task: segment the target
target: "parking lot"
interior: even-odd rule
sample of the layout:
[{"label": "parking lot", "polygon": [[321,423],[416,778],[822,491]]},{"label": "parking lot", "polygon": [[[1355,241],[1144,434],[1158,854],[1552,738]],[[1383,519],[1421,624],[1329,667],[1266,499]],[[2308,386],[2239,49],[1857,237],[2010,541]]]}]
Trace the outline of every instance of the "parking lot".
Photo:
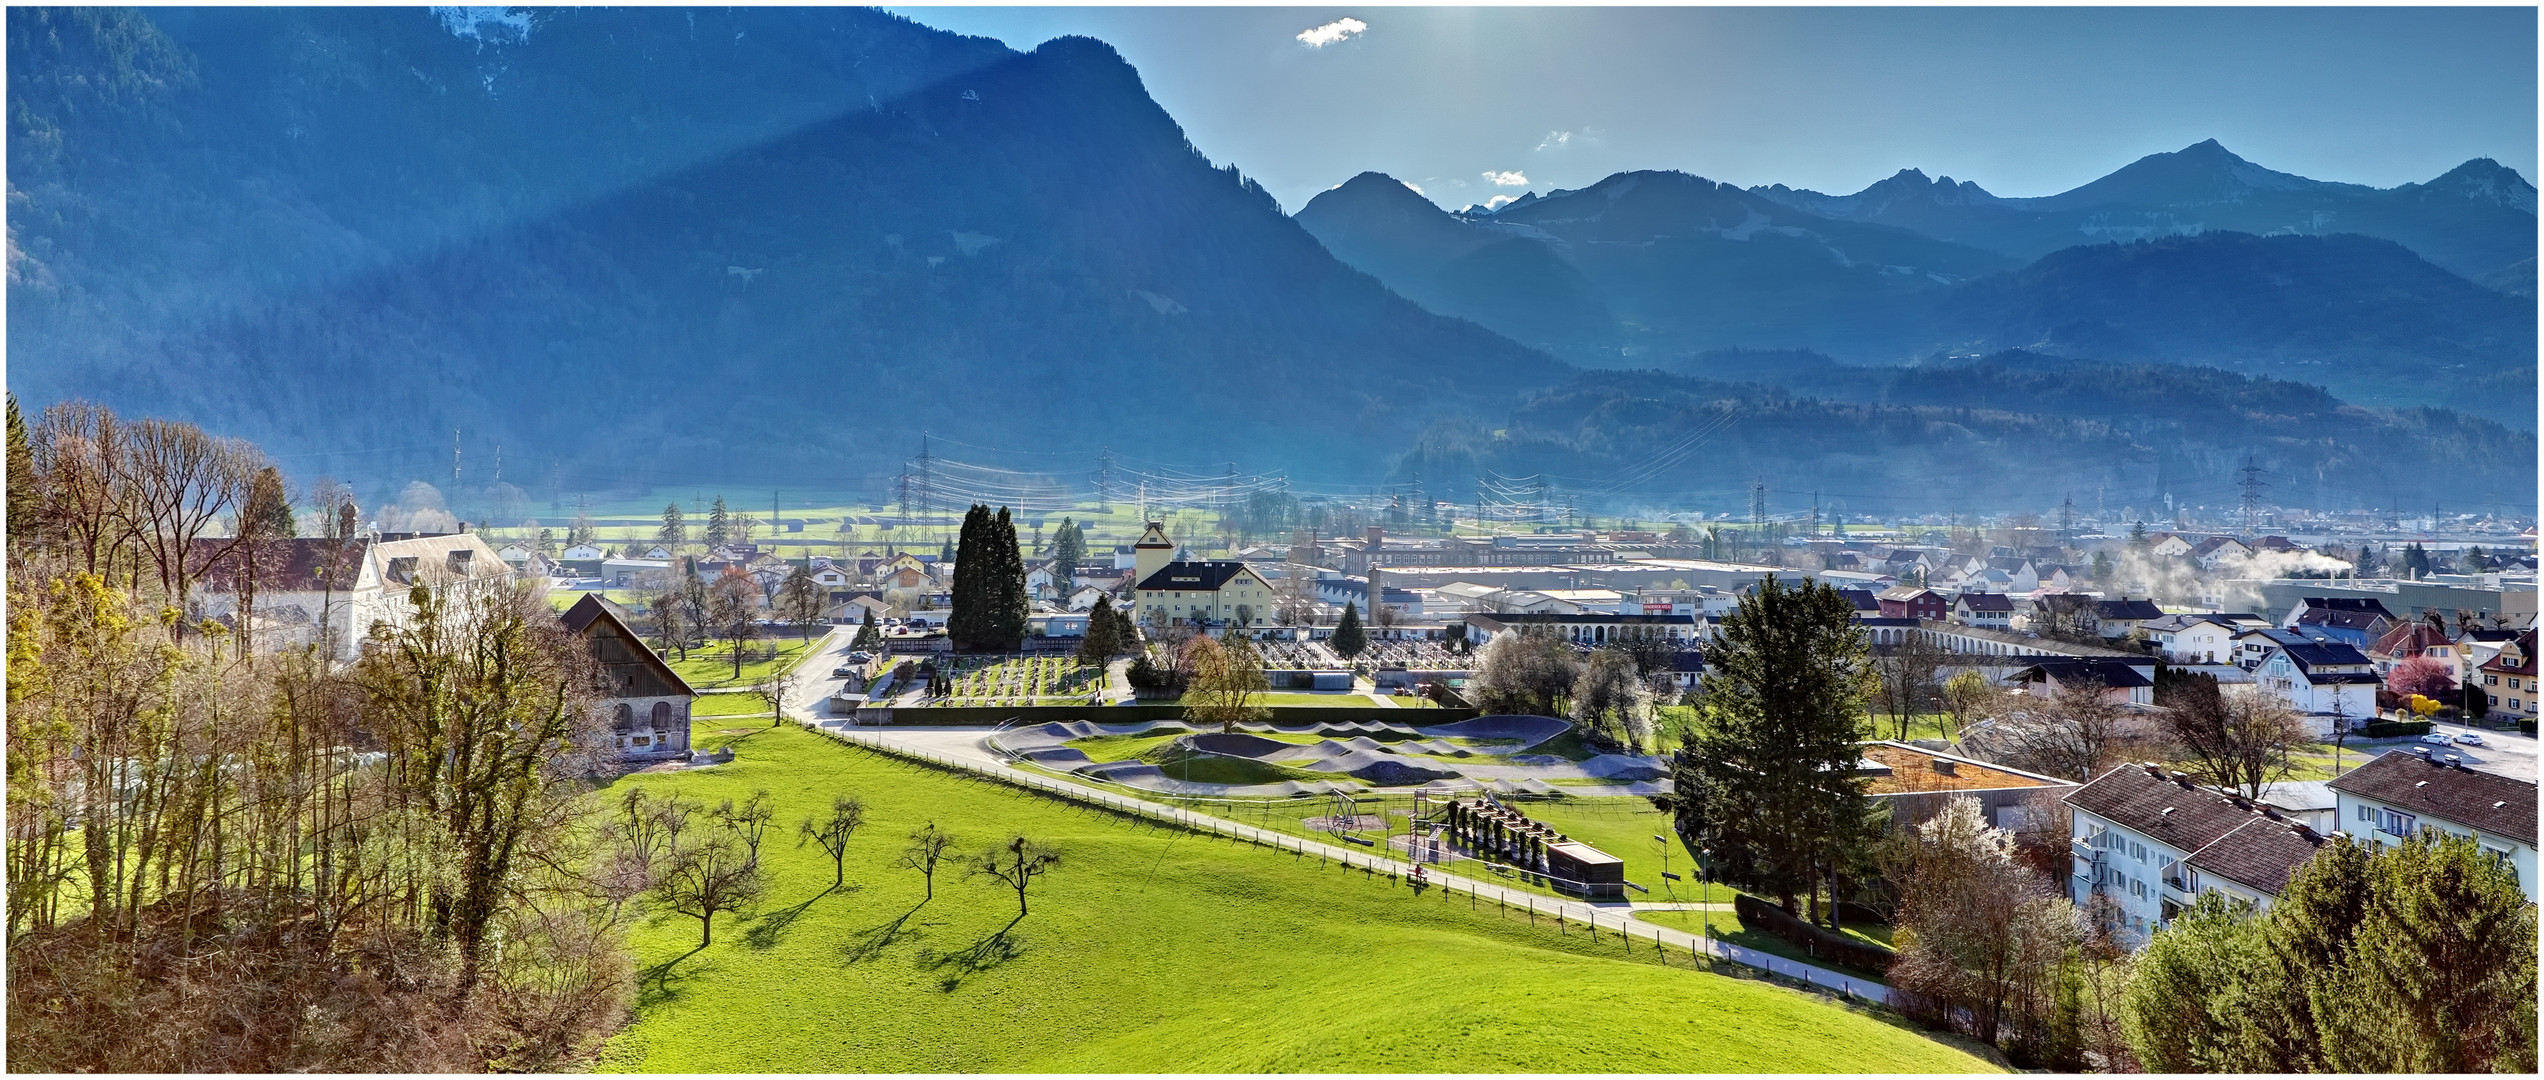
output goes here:
[{"label": "parking lot", "polygon": [[[2433,756],[2456,752],[2467,767],[2534,783],[2537,779],[2537,739],[2517,733],[2480,729],[2444,722],[2433,722],[2433,732],[2450,737],[2451,745],[2444,749],[2428,744]],[[2453,741],[2456,737],[2468,733],[2479,735],[2484,744],[2477,746]],[[2407,742],[2395,745],[2395,749],[2407,749],[2420,743]]]}]

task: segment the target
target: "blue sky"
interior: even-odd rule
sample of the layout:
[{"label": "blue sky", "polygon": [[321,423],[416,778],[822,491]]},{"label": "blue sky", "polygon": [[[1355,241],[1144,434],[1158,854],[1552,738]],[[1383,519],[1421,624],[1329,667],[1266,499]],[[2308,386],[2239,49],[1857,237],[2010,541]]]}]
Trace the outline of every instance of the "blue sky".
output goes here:
[{"label": "blue sky", "polygon": [[2429,179],[2472,157],[2492,157],[2534,179],[2537,153],[2537,17],[2534,8],[2091,9],[2069,8],[900,8],[891,9],[929,26],[997,38],[1020,50],[1068,33],[1112,42],[1203,152],[1258,179],[1290,209],[1365,169],[1397,175],[1451,209],[1501,194],[1580,187],[1619,170],[1668,167],[1743,185],[1777,183],[1851,193],[1906,166],[1977,183],[2002,196],[2045,195],[2079,185],[2141,156],[2215,138],[2249,161],[2315,178],[2387,186]]}]

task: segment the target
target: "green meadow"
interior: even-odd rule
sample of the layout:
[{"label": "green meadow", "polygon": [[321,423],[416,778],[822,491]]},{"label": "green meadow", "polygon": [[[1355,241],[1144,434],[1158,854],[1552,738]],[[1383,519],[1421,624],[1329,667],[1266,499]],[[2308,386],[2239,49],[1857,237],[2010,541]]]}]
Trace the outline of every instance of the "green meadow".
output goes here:
[{"label": "green meadow", "polygon": [[[833,1071],[1300,1072],[1984,1071],[1996,1064],[1882,1014],[1757,979],[1692,970],[1690,957],[1537,925],[1482,904],[1251,846],[1203,838],[844,745],[792,726],[736,730],[702,723],[697,746],[735,745],[738,760],[715,768],[630,776],[617,782],[714,801],[770,790],[779,811],[764,852],[773,882],[757,910],[719,920],[713,945],[699,950],[697,920],[669,913],[650,914],[632,934],[642,984],[635,1021],[604,1047],[598,1067],[608,1071],[795,1072]],[[911,829],[933,819],[971,852],[1020,832],[1061,851],[1063,863],[1033,886],[1025,917],[1006,888],[941,866],[931,900],[918,873],[890,867]],[[847,847],[847,888],[833,891],[828,856],[793,843],[795,822],[826,810],[835,793],[863,798],[870,822]]]}]

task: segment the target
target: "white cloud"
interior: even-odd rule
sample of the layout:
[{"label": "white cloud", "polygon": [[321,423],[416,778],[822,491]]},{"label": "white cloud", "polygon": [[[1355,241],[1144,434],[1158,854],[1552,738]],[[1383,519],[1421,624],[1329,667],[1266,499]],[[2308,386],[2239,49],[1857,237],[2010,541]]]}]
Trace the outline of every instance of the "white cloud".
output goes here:
[{"label": "white cloud", "polygon": [[1495,195],[1488,199],[1484,205],[1487,210],[1496,210],[1509,203],[1516,201],[1516,197],[1505,195]]},{"label": "white cloud", "polygon": [[1367,24],[1355,18],[1346,17],[1312,28],[1296,35],[1296,40],[1311,48],[1319,48],[1342,41],[1366,31]]},{"label": "white cloud", "polygon": [[1527,186],[1529,181],[1522,172],[1515,170],[1501,172],[1487,171],[1482,174],[1483,178],[1498,186]]},{"label": "white cloud", "polygon": [[1568,146],[1573,137],[1573,131],[1557,131],[1549,133],[1533,151],[1541,152],[1553,149],[1558,149]]},{"label": "white cloud", "polygon": [[1411,181],[1400,181],[1403,185],[1417,194],[1427,195],[1427,192],[1419,185]]}]

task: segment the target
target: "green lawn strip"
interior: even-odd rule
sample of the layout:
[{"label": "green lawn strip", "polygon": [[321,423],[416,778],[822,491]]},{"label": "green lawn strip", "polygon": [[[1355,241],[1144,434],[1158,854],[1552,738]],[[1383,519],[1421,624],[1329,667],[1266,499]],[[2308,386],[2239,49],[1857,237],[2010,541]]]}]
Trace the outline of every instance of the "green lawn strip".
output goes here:
[{"label": "green lawn strip", "polygon": [[2286,779],[2297,781],[2314,781],[2329,780],[2371,761],[2391,747],[2381,746],[2360,747],[2355,741],[2339,749],[2338,766],[2336,770],[2334,743],[2324,742],[2311,744],[2290,754],[2291,773]]},{"label": "green lawn strip", "polygon": [[[1874,981],[1883,981],[1879,973],[1861,970],[1810,954],[1802,947],[1763,931],[1746,927],[1733,910],[1691,911],[1665,910],[1636,910],[1633,916],[1639,920],[1695,933],[1704,933],[1709,919],[1714,938],[1727,943]],[[1845,936],[1888,948],[1889,928],[1883,927],[1878,935],[1848,929]]]},{"label": "green lawn strip", "polygon": [[[709,769],[630,776],[617,781],[717,802],[767,788],[778,814],[764,852],[774,882],[757,912],[719,920],[716,944],[698,951],[695,919],[657,913],[631,935],[642,984],[636,1020],[603,1049],[602,1070],[668,1072],[1985,1071],[1995,1064],[1889,1017],[1765,982],[1691,970],[1683,953],[1663,965],[1647,943],[1565,933],[1435,890],[1419,894],[1359,871],[1168,829],[837,744],[789,725],[739,737],[737,761]],[[910,829],[933,818],[970,852],[1020,830],[1061,850],[1066,861],[1032,888],[1032,915],[1017,921],[1013,892],[943,866],[930,902],[916,873],[888,868]],[[817,848],[793,845],[792,825],[849,792],[864,798],[871,823],[849,843],[848,891],[830,892],[831,864]]]},{"label": "green lawn strip", "polygon": [[766,701],[753,694],[745,693],[698,694],[692,701],[691,712],[692,717],[717,717],[770,716],[770,710]]},{"label": "green lawn strip", "polygon": [[[730,645],[716,644],[690,649],[687,658],[670,660],[670,666],[694,688],[747,687],[766,675],[790,668],[803,661],[824,639],[817,637],[808,642],[793,638],[745,643],[746,657],[740,677],[735,677]],[[778,646],[775,659],[751,659],[773,645]]]}]

